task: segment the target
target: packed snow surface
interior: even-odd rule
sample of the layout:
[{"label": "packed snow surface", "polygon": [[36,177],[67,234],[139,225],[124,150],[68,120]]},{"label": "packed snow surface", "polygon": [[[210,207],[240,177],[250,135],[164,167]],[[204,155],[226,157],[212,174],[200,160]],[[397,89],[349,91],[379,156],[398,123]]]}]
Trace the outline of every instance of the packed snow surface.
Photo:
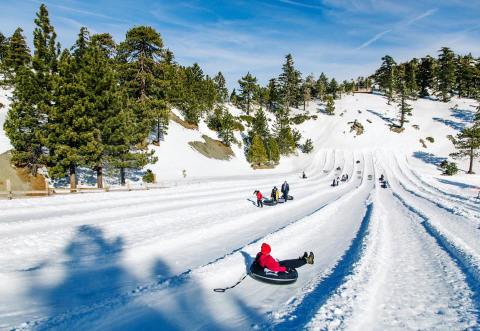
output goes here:
[{"label": "packed snow surface", "polygon": [[[312,138],[316,147],[311,154],[288,157],[277,169],[256,171],[250,169],[240,148],[234,147],[235,157],[228,162],[205,158],[188,146],[189,141],[200,140],[203,134],[215,137],[203,124],[197,132],[171,123],[169,133],[156,149],[160,161],[152,167],[167,187],[159,190],[71,195],[48,198],[0,201],[0,329],[111,330],[243,330],[247,329],[378,330],[480,330],[480,205],[476,198],[480,181],[478,175],[441,176],[436,166],[454,150],[446,135],[453,135],[470,122],[476,105],[473,100],[455,99],[447,104],[429,100],[418,100],[413,103],[414,113],[402,134],[391,132],[388,125],[395,120],[395,107],[387,104],[383,96],[355,94],[336,101],[336,116],[324,115],[322,105],[311,102],[306,111],[319,117],[298,126],[304,138]],[[300,268],[298,281],[292,285],[276,286],[258,282],[247,276],[239,285],[220,294],[212,290],[234,285],[245,275],[263,241],[271,244],[273,256],[279,259],[297,258],[305,251],[315,253],[315,263]],[[272,207],[257,208],[252,192],[259,188],[267,197],[274,184],[278,187],[286,180],[295,199]],[[355,119],[364,126],[365,132],[357,136],[350,128]],[[332,180],[347,173],[349,179],[331,187]],[[8,148],[8,140],[0,134],[1,148]],[[379,179],[382,173],[388,184],[383,186]],[[308,179],[300,178],[304,170]]]}]

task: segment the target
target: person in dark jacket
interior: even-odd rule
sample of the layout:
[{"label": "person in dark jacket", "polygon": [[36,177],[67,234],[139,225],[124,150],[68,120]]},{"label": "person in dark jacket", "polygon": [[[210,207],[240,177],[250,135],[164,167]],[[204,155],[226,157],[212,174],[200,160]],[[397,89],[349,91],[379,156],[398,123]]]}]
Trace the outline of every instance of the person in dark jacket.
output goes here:
[{"label": "person in dark jacket", "polygon": [[304,255],[296,259],[278,261],[270,255],[271,251],[271,247],[266,243],[262,243],[261,247],[261,251],[257,254],[255,260],[261,267],[266,268],[272,271],[277,272],[285,272],[289,269],[294,268],[299,268],[307,264],[314,264],[314,255],[312,251],[308,256],[307,252],[304,252]]},{"label": "person in dark jacket", "polygon": [[289,189],[289,185],[286,180],[282,185],[281,189],[282,195],[283,193],[283,197],[285,201],[286,202],[287,202]]},{"label": "person in dark jacket", "polygon": [[263,208],[263,196],[261,192],[257,190],[255,190],[254,193],[256,195],[257,201],[257,207],[259,207]]},{"label": "person in dark jacket", "polygon": [[307,177],[304,171],[303,170],[302,177],[304,179],[308,178]]}]

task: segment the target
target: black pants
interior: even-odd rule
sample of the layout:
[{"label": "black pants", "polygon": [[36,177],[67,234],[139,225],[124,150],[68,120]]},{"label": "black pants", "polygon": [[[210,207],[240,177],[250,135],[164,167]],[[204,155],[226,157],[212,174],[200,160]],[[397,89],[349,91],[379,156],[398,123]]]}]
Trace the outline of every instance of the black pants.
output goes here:
[{"label": "black pants", "polygon": [[297,258],[299,259],[284,260],[279,262],[280,264],[281,265],[288,268],[299,268],[303,266],[307,263],[305,259],[303,258]]},{"label": "black pants", "polygon": [[283,194],[283,196],[286,203],[288,199],[288,193],[286,190]]},{"label": "black pants", "polygon": [[263,201],[261,199],[257,199],[257,207],[262,207],[263,209]]}]

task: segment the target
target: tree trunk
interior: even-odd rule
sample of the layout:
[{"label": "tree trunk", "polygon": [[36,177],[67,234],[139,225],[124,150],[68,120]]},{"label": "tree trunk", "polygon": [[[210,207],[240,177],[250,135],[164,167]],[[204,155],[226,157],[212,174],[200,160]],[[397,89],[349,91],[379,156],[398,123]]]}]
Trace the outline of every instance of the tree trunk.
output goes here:
[{"label": "tree trunk", "polygon": [[70,190],[71,192],[75,192],[77,188],[76,177],[76,167],[75,165],[71,165],[69,169],[70,188]]},{"label": "tree trunk", "polygon": [[467,173],[469,174],[473,174],[473,161],[474,157],[473,148],[471,148],[470,152],[470,156],[469,169]]},{"label": "tree trunk", "polygon": [[159,146],[160,144],[160,119],[158,116],[157,121],[157,139],[156,139]]},{"label": "tree trunk", "polygon": [[120,175],[121,185],[124,186],[125,186],[126,183],[125,178],[125,168],[120,168]]},{"label": "tree trunk", "polygon": [[97,175],[97,186],[99,189],[103,189],[104,185],[103,184],[103,166],[102,168],[101,166],[96,169]]}]

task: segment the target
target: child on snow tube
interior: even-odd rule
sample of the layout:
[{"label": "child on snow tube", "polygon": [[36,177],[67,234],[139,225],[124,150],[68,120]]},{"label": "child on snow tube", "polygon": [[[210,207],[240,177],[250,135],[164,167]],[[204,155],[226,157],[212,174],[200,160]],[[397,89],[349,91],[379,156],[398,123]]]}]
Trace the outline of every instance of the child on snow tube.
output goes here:
[{"label": "child on snow tube", "polygon": [[279,262],[270,255],[271,249],[270,245],[266,243],[262,243],[261,250],[257,255],[255,260],[262,268],[266,268],[272,271],[277,272],[286,272],[290,269],[295,269],[303,266],[306,264],[314,264],[314,255],[311,251],[309,255],[305,251],[303,256],[297,259],[285,260]]}]

